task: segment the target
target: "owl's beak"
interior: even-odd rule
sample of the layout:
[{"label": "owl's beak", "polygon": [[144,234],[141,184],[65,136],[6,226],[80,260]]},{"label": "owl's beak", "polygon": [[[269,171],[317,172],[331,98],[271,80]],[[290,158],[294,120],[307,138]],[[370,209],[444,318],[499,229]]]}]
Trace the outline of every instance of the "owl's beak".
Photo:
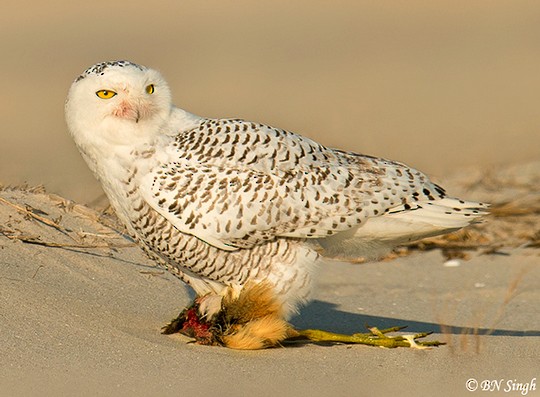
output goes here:
[{"label": "owl's beak", "polygon": [[128,101],[122,101],[114,110],[112,114],[117,117],[133,121],[137,123],[143,118],[147,116],[150,112],[146,104]]}]

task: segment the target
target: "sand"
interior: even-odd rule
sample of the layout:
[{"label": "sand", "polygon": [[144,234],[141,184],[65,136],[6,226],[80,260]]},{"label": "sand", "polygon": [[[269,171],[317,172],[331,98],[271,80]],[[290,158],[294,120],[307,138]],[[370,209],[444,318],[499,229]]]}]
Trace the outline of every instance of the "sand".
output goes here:
[{"label": "sand", "polygon": [[[538,307],[540,300],[540,253],[534,233],[522,234],[519,225],[533,223],[538,233],[540,192],[530,187],[528,194],[520,194],[519,200],[528,199],[527,213],[504,215],[476,227],[489,239],[469,241],[468,260],[447,262],[448,251],[411,249],[407,255],[396,259],[362,264],[336,263],[320,270],[314,301],[291,320],[299,328],[318,328],[347,333],[363,331],[366,325],[383,327],[408,324],[408,333],[435,331],[431,338],[449,343],[433,350],[391,349],[341,345],[299,345],[260,351],[238,351],[192,344],[187,337],[161,335],[159,329],[191,301],[192,294],[179,280],[158,268],[121,235],[113,217],[38,190],[0,190],[0,396],[66,395],[89,396],[131,395],[144,396],[200,395],[317,396],[396,395],[405,396],[432,395],[451,396],[470,395],[466,388],[467,380],[503,380],[500,395],[519,395],[519,391],[503,392],[508,382],[529,383],[539,376],[540,318]],[[540,176],[538,163],[500,171],[497,176],[526,175],[529,182]],[[506,245],[496,239],[511,223],[514,240],[505,235]],[[478,198],[485,187],[469,193]],[[449,181],[457,189],[467,184]]]}]

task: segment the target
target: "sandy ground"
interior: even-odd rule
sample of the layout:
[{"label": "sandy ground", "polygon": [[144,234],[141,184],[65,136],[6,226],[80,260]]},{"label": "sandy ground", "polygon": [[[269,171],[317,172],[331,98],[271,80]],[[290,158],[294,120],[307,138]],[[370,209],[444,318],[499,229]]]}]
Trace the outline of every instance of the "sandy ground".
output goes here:
[{"label": "sandy ground", "polygon": [[[499,189],[497,215],[472,230],[470,239],[457,239],[464,245],[454,251],[456,240],[438,241],[443,248],[424,251],[413,249],[405,256],[392,260],[356,265],[340,263],[321,269],[315,300],[291,320],[299,328],[318,328],[347,333],[362,331],[366,324],[378,326],[408,325],[408,332],[436,331],[431,337],[449,344],[426,352],[404,348],[391,350],[359,346],[333,346],[305,345],[246,352],[190,344],[186,337],[161,335],[159,329],[192,299],[189,291],[179,280],[155,267],[139,250],[118,234],[113,218],[56,196],[36,191],[0,190],[0,396],[63,395],[91,396],[128,395],[146,396],[201,395],[320,396],[393,395],[408,396],[431,395],[449,396],[472,395],[466,388],[467,380],[504,380],[500,392],[485,395],[524,395],[517,391],[504,392],[508,381],[526,384],[539,377],[540,338],[540,260],[538,224],[540,216],[539,163],[506,169],[490,176],[498,187],[505,178],[511,178],[506,189]],[[478,199],[489,190],[489,185],[474,188],[455,179],[447,184]],[[469,259],[457,261],[458,266],[448,266],[447,255],[465,251]],[[510,203],[522,203],[518,212]],[[526,395],[538,395],[538,388]]]}]

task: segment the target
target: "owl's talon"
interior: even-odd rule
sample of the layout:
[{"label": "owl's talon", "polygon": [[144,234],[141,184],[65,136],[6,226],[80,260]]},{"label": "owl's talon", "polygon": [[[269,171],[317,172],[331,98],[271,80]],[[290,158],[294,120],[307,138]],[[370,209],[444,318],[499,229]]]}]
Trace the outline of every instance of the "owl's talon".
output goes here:
[{"label": "owl's talon", "polygon": [[221,310],[223,296],[213,294],[209,294],[204,296],[196,299],[198,306],[198,310],[200,314],[203,318],[211,319],[215,315]]}]

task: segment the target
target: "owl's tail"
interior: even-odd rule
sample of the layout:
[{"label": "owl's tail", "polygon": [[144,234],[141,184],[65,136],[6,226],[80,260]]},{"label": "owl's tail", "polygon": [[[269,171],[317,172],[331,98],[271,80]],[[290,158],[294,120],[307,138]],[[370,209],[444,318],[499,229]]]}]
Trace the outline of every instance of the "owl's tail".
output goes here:
[{"label": "owl's tail", "polygon": [[390,209],[381,216],[369,219],[363,224],[350,230],[319,240],[320,245],[324,248],[323,255],[329,257],[353,259],[361,257],[368,259],[372,259],[382,256],[398,245],[415,241],[428,237],[444,234],[458,230],[477,221],[488,213],[487,204],[445,197],[441,199],[402,205]]}]

